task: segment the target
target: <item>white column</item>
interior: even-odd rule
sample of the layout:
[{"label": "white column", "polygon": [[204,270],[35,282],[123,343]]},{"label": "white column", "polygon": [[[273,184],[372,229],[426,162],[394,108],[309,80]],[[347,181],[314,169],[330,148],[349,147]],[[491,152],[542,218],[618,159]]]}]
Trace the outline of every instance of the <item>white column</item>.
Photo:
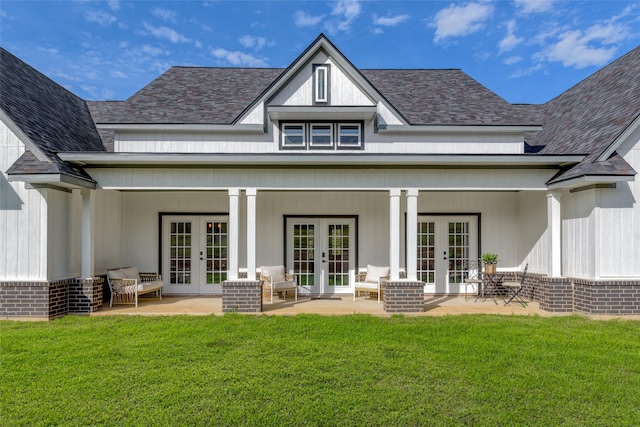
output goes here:
[{"label": "white column", "polygon": [[256,280],[256,200],[257,190],[254,188],[246,188],[247,204],[247,279],[252,280]]},{"label": "white column", "polygon": [[82,204],[82,221],[81,244],[81,274],[83,279],[93,278],[94,274],[94,246],[95,224],[95,190],[86,189],[81,190]]},{"label": "white column", "polygon": [[559,190],[547,192],[548,231],[549,235],[548,254],[548,275],[552,277],[561,277],[562,273],[562,254],[561,225],[562,221],[561,214],[561,192]]},{"label": "white column", "polygon": [[229,220],[228,243],[228,280],[234,280],[238,279],[238,256],[239,252],[238,248],[239,244],[239,198],[240,190],[237,188],[230,188],[228,192],[229,194]]},{"label": "white column", "polygon": [[400,250],[400,201],[401,189],[390,189],[390,243],[389,247],[390,257],[390,280],[399,280]]},{"label": "white column", "polygon": [[406,235],[407,259],[407,278],[410,280],[417,281],[417,245],[416,241],[417,235],[417,209],[418,189],[407,189],[407,231]]}]

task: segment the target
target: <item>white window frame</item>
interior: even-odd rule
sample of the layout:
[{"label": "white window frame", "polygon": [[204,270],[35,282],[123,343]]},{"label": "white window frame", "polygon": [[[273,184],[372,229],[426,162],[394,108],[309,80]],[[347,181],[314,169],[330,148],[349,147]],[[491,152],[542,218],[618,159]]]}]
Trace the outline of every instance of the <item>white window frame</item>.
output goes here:
[{"label": "white window frame", "polygon": [[329,82],[329,65],[317,65],[314,71],[314,98],[315,102],[322,103],[327,103],[329,98],[328,97],[329,90],[328,86]]},{"label": "white window frame", "polygon": [[[362,147],[362,123],[343,123],[341,122],[337,124],[337,137],[338,147],[347,149],[350,148],[358,149]],[[357,127],[357,143],[342,143],[342,137],[343,136],[342,131],[343,127]],[[347,136],[353,136],[351,135],[344,135]]]},{"label": "white window frame", "polygon": [[[298,123],[286,122],[282,123],[281,130],[281,146],[284,148],[297,148],[302,149],[306,148],[306,133],[305,131],[306,127],[305,123]],[[295,127],[301,129],[301,139],[299,143],[292,143],[287,141],[287,127]],[[295,136],[298,137],[297,133]]]},{"label": "white window frame", "polygon": [[[310,135],[310,147],[317,148],[334,148],[335,143],[334,138],[334,128],[332,123],[326,123],[309,123]],[[314,133],[314,129],[321,128],[328,128],[329,132],[329,142],[318,142],[314,141],[314,136],[320,136],[324,137],[328,135],[322,133],[317,135]]]}]

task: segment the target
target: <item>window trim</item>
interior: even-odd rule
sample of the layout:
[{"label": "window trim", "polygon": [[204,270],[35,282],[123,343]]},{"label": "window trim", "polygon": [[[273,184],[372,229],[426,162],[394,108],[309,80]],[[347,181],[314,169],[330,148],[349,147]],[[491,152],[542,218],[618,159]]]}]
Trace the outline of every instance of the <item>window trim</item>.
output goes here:
[{"label": "window trim", "polygon": [[[280,145],[281,149],[298,149],[303,150],[307,149],[306,124],[303,122],[282,122],[280,128],[280,135],[281,133],[280,141]],[[300,127],[302,132],[301,133],[301,142],[294,144],[290,143],[286,143],[287,134],[285,130],[287,126],[296,127]]]},{"label": "window trim", "polygon": [[[330,64],[313,64],[313,104],[330,105]],[[324,91],[322,95],[319,87],[320,83],[324,83],[322,87]],[[319,77],[322,73],[322,78]]]},{"label": "window trim", "polygon": [[[309,149],[334,149],[336,144],[335,138],[334,127],[334,122],[308,122],[309,136]],[[330,139],[328,143],[318,143],[314,142],[314,128],[319,128],[322,127],[329,127],[329,137]],[[324,134],[320,136],[325,136]]]},{"label": "window trim", "polygon": [[[337,122],[336,125],[336,130],[337,136],[336,141],[338,149],[363,149],[364,131],[364,127],[362,122]],[[348,126],[355,126],[358,130],[357,135],[358,139],[357,144],[344,144],[341,142],[342,134],[341,132],[342,128]]]}]

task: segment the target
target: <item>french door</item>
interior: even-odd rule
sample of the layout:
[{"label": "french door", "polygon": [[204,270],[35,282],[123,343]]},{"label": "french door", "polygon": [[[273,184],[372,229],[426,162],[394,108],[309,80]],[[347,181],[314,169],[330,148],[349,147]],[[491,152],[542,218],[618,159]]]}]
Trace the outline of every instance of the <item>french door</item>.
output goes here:
[{"label": "french door", "polygon": [[298,292],[302,294],[335,294],[352,292],[353,286],[355,263],[355,248],[356,230],[354,218],[287,218],[287,270],[296,275],[299,288]]},{"label": "french door", "polygon": [[425,282],[425,293],[446,294],[453,294],[465,292],[464,280],[468,274],[466,270],[469,260],[478,259],[477,247],[478,239],[478,221],[477,216],[461,216],[419,216],[417,227],[418,231],[417,240],[417,264],[418,279]]},{"label": "french door", "polygon": [[165,290],[167,294],[222,294],[221,283],[227,279],[228,269],[228,221],[227,217],[209,216],[163,216],[162,231],[163,247],[162,245],[163,278],[165,282]]}]

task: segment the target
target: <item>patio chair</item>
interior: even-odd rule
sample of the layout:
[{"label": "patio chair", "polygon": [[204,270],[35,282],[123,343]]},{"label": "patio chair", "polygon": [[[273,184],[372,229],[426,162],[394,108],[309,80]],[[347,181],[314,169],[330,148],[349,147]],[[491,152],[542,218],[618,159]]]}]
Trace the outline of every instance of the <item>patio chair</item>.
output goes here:
[{"label": "patio chair", "polygon": [[383,296],[384,289],[383,284],[390,279],[390,267],[383,267],[368,265],[366,271],[362,271],[356,275],[354,286],[354,297],[353,299],[355,302],[358,292],[366,292],[369,294],[376,291],[379,304]]},{"label": "patio chair", "polygon": [[280,265],[276,266],[260,266],[260,279],[262,282],[263,292],[269,292],[271,304],[273,301],[273,294],[282,292],[285,299],[286,299],[286,293],[289,289],[294,291],[295,301],[297,301],[297,284],[295,275],[291,274],[286,274],[284,265]]},{"label": "patio chair", "polygon": [[520,281],[506,281],[502,282],[501,286],[507,290],[509,299],[505,302],[505,306],[514,301],[520,304],[524,307],[528,305],[520,295],[520,293],[524,287],[525,278],[527,273],[528,268],[528,264],[526,264]]},{"label": "patio chair", "polygon": [[469,295],[469,286],[474,290],[470,295],[475,295],[479,294],[483,281],[481,276],[482,272],[482,261],[479,259],[471,259],[465,262],[464,269],[466,273],[466,278],[464,279],[465,293],[465,300],[468,300]]}]

